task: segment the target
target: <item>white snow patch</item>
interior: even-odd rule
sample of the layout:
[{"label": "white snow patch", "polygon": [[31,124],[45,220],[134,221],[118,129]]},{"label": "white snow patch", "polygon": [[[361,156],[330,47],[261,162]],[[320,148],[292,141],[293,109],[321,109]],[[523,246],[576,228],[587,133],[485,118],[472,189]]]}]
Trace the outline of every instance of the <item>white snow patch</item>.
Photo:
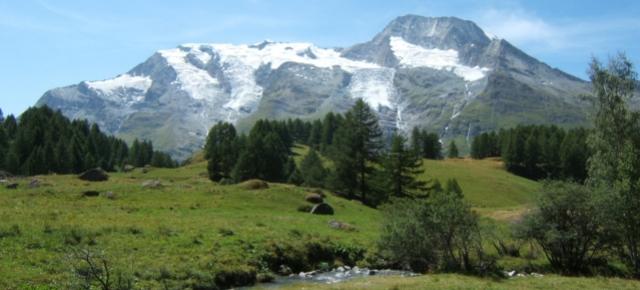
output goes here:
[{"label": "white snow patch", "polygon": [[143,95],[149,89],[152,84],[152,80],[147,76],[135,76],[127,74],[124,74],[112,79],[99,81],[86,82],[87,86],[90,88],[100,92],[105,95],[114,93],[114,91],[121,89],[134,89],[143,92]]},{"label": "white snow patch", "polygon": [[458,51],[451,49],[446,50],[436,49],[429,49],[406,42],[402,37],[390,37],[390,44],[395,56],[399,60],[401,65],[408,67],[427,67],[440,70],[448,70],[468,81],[475,81],[483,78],[489,69],[477,66],[473,67],[465,66],[459,62]]},{"label": "white snow patch", "polygon": [[212,59],[212,55],[207,51],[206,50],[202,50],[199,44],[184,44],[179,47],[184,48],[188,50],[189,54],[194,56],[194,57],[200,61],[202,66],[206,65]]},{"label": "white snow patch", "polygon": [[309,43],[279,43],[269,42],[261,49],[254,46],[244,45],[222,44],[215,44],[207,45],[219,54],[223,63],[230,59],[239,59],[247,65],[256,69],[263,65],[269,65],[273,69],[279,68],[283,63],[292,62],[307,64],[322,68],[330,68],[334,66],[339,66],[346,71],[352,72],[357,69],[379,67],[375,64],[361,61],[356,61],[341,57],[339,52],[332,49],[319,48]]},{"label": "white snow patch", "polygon": [[375,109],[378,109],[379,106],[384,106],[392,108],[392,99],[395,94],[395,89],[393,85],[395,70],[390,68],[380,68],[376,69],[361,69],[354,72],[349,86],[349,90],[353,98],[361,98]]},{"label": "white snow patch", "polygon": [[205,100],[209,99],[220,94],[221,90],[220,89],[219,82],[206,71],[197,67],[187,60],[188,52],[178,48],[177,49],[161,50],[159,52],[166,60],[171,67],[173,67],[177,74],[177,78],[174,82],[180,86],[185,91],[194,99]]}]

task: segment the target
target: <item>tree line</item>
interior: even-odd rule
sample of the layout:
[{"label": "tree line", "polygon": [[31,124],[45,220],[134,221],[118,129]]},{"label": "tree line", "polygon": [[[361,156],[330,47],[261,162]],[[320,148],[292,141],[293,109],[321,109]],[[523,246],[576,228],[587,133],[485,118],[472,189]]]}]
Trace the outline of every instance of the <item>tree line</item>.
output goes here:
[{"label": "tree line", "polygon": [[[329,188],[351,199],[358,199],[367,205],[376,206],[386,201],[391,197],[402,197],[419,196],[426,188],[425,183],[417,181],[416,176],[422,173],[422,158],[442,158],[440,143],[436,135],[417,129],[413,131],[413,137],[411,142],[399,134],[392,134],[390,142],[386,143],[375,112],[362,100],[357,100],[352,108],[344,114],[328,113],[323,119],[310,122],[298,119],[282,121],[258,120],[247,135],[238,133],[232,124],[221,122],[213,126],[208,135],[205,150],[205,156],[208,161],[208,172],[211,180],[224,183],[233,183],[255,178],[278,182],[286,182],[309,186]],[[310,149],[297,166],[291,150],[295,143],[306,144]]]},{"label": "tree line", "polygon": [[556,179],[573,180],[581,182],[587,178],[587,160],[591,154],[587,144],[587,138],[589,134],[589,130],[582,128],[564,129],[551,125],[529,125],[527,126],[520,126],[510,129],[503,129],[498,132],[491,132],[480,134],[473,139],[471,147],[471,157],[477,159],[492,157],[501,157],[505,164],[506,169],[511,172],[531,179]]},{"label": "tree line", "polygon": [[54,173],[62,174],[79,173],[92,168],[100,167],[105,170],[112,171],[121,169],[127,164],[139,167],[149,165],[160,167],[174,167],[178,165],[168,154],[154,150],[152,142],[135,140],[130,148],[123,140],[104,134],[96,124],[90,124],[85,120],[75,120],[71,121],[59,112],[45,106],[29,108],[21,115],[19,121],[12,115],[7,116],[0,124],[0,169],[17,175],[32,175]]}]

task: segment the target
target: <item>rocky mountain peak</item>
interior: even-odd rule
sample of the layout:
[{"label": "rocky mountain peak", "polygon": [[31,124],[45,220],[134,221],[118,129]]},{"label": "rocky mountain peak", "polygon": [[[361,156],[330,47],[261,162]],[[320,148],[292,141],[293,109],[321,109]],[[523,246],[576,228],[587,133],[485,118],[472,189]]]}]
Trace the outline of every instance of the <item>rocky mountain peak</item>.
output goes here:
[{"label": "rocky mountain peak", "polygon": [[381,33],[376,36],[376,39],[383,39],[392,36],[396,36],[401,37],[407,41],[427,48],[450,49],[460,50],[471,44],[475,46],[484,47],[488,45],[491,41],[485,32],[472,21],[464,20],[454,17],[427,17],[415,15],[406,15],[397,18],[391,22],[385,28]]}]

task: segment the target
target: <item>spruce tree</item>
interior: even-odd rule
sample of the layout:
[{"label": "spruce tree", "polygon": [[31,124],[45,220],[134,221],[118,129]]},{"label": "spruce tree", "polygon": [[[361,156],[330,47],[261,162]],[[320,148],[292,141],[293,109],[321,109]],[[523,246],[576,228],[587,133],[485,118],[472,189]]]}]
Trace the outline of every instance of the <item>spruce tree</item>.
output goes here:
[{"label": "spruce tree", "polygon": [[371,109],[362,99],[358,99],[355,104],[345,115],[345,119],[342,126],[338,130],[336,134],[336,151],[333,157],[335,166],[335,175],[333,178],[334,185],[337,189],[346,191],[352,197],[355,193],[359,194],[363,203],[368,204],[367,194],[371,192],[370,183],[369,178],[375,174],[375,167],[373,164],[378,162],[382,145],[381,140],[382,132],[379,127],[377,118],[375,114]]},{"label": "spruce tree", "polygon": [[448,150],[448,158],[459,158],[459,153],[458,149],[454,140],[452,140],[449,145]]},{"label": "spruce tree", "polygon": [[315,149],[319,149],[321,144],[322,138],[322,133],[323,129],[322,122],[319,120],[315,120],[312,124],[311,130],[309,136],[309,137],[306,143]]},{"label": "spruce tree", "polygon": [[239,154],[237,146],[237,137],[235,128],[232,124],[220,122],[212,127],[207,138],[207,142],[205,146],[205,157],[208,162],[208,167],[209,178],[214,181],[219,181],[223,178],[229,178],[237,160]]},{"label": "spruce tree", "polygon": [[13,174],[19,174],[20,166],[20,161],[15,146],[11,146],[5,160],[5,169],[9,172]]},{"label": "spruce tree", "polygon": [[391,147],[389,151],[386,155],[383,162],[383,171],[382,178],[387,182],[386,191],[396,197],[409,197],[414,196],[417,192],[425,190],[425,183],[416,179],[416,176],[422,173],[422,160],[413,150],[407,147],[407,142],[406,138],[397,134],[393,134],[391,142]]},{"label": "spruce tree", "polygon": [[340,115],[336,115],[331,112],[324,117],[322,124],[321,148],[324,153],[333,143],[335,133],[340,124]]},{"label": "spruce tree", "polygon": [[12,115],[8,115],[2,124],[4,128],[9,139],[14,139],[17,131],[17,123],[16,118]]},{"label": "spruce tree", "polygon": [[299,170],[302,178],[304,182],[304,185],[312,187],[324,187],[325,179],[327,175],[327,170],[323,166],[322,161],[319,156],[314,149],[311,149],[307,155],[301,161]]},{"label": "spruce tree", "polygon": [[0,170],[4,169],[6,164],[5,163],[6,158],[8,153],[9,146],[9,142],[8,137],[5,132],[4,127],[0,126]]}]

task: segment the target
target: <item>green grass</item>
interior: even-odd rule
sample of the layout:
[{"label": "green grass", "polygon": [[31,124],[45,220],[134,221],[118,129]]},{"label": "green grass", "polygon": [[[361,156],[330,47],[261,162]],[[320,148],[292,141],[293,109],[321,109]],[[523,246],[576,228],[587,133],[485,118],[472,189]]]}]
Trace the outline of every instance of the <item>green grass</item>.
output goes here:
[{"label": "green grass", "polygon": [[534,181],[514,175],[506,171],[500,161],[495,159],[474,160],[470,159],[447,159],[442,161],[436,160],[425,160],[423,166],[425,171],[422,178],[426,180],[437,178],[444,186],[447,180],[455,178],[462,188],[466,199],[481,212],[488,213],[496,211],[513,210],[519,209],[534,202],[541,185]]},{"label": "green grass", "polygon": [[[264,270],[260,258],[275,244],[292,244],[303,248],[305,241],[330,241],[337,247],[356,249],[373,249],[379,234],[381,217],[377,210],[329,194],[327,200],[335,209],[335,216],[317,216],[297,211],[299,206],[308,204],[303,200],[309,189],[282,184],[270,184],[268,189],[248,190],[239,185],[222,186],[208,181],[203,156],[196,156],[191,165],[175,169],[153,169],[145,175],[140,169],[130,173],[112,173],[109,182],[92,183],[83,181],[72,175],[53,175],[36,177],[43,185],[32,189],[27,186],[31,178],[19,179],[19,189],[13,191],[0,186],[0,289],[47,285],[55,289],[66,288],[70,277],[69,252],[71,248],[86,248],[105,252],[115,265],[134,274],[138,286],[147,289],[161,288],[160,280],[167,277],[173,281],[189,281],[197,277],[229,269]],[[426,170],[423,179],[438,178],[444,183],[448,178],[457,178],[467,198],[480,213],[502,227],[529,207],[539,186],[536,182],[514,176],[503,170],[498,160],[455,160],[427,161],[423,162]],[[595,288],[631,288],[639,286],[633,282],[614,279],[577,279],[548,276],[540,280],[511,280],[500,282],[455,275],[430,275],[417,278],[377,278],[373,280],[350,282],[336,286],[308,286],[332,289],[361,289],[374,286],[378,289],[389,289],[396,285],[401,289],[443,288],[463,289],[470,288],[514,289],[569,288],[573,285],[591,285]],[[357,231],[339,231],[327,226],[330,219],[352,224]],[[116,199],[103,197],[82,197],[82,191],[114,192]],[[153,179],[159,179],[165,186],[159,189],[144,189],[141,183]],[[523,259],[501,258],[500,265],[523,265]],[[301,146],[294,149],[298,160],[309,149]],[[294,253],[300,249],[295,247],[287,251]]]},{"label": "green grass", "polygon": [[[72,246],[81,246],[105,250],[130,268],[140,272],[140,277],[152,277],[164,267],[177,272],[192,267],[204,267],[212,262],[220,264],[234,263],[245,264],[254,259],[253,252],[259,252],[263,245],[274,240],[298,239],[307,235],[330,238],[334,243],[364,247],[370,247],[378,234],[379,216],[377,212],[358,203],[331,196],[326,199],[335,209],[335,216],[317,216],[297,211],[297,207],[304,204],[305,189],[273,183],[268,189],[248,191],[238,186],[217,186],[206,178],[205,162],[177,169],[155,169],[146,174],[140,172],[111,174],[109,182],[91,183],[79,180],[74,176],[39,176],[44,186],[28,190],[29,179],[21,180],[19,190],[0,189],[0,229],[8,229],[15,225],[21,230],[19,235],[0,238],[0,289],[32,283],[57,284],[64,280],[69,268],[65,264],[66,250]],[[331,229],[327,222],[334,219],[351,224],[357,228],[353,233]],[[118,195],[114,201],[103,197],[82,197],[81,193],[88,190],[111,191]],[[142,189],[141,182],[158,178],[166,186],[161,189]],[[81,236],[79,244],[65,242],[74,236]],[[228,230],[232,231],[233,235],[220,234]]]}]

